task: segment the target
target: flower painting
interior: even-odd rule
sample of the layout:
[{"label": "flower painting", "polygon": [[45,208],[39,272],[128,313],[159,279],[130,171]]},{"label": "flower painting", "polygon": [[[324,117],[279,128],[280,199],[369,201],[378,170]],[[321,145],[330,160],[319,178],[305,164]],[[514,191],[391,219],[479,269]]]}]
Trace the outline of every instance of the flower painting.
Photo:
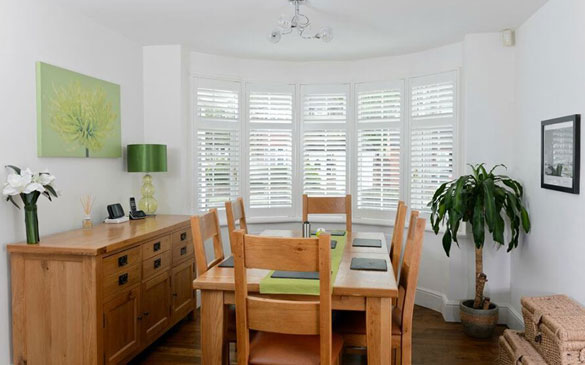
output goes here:
[{"label": "flower painting", "polygon": [[42,157],[79,157],[116,158],[121,157],[120,102],[120,86],[112,83],[44,63],[37,62],[37,133],[38,155]]}]

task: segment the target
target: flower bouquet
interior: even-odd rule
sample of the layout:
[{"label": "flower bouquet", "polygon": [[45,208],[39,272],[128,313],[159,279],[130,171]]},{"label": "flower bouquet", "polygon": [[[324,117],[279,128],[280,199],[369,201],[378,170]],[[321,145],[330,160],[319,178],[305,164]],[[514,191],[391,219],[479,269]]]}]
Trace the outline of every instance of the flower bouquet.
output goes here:
[{"label": "flower bouquet", "polygon": [[2,192],[6,199],[20,209],[20,207],[15,200],[16,196],[20,196],[25,208],[25,223],[26,227],[27,243],[34,244],[39,242],[39,235],[37,211],[37,200],[42,194],[52,202],[52,197],[59,197],[53,185],[55,177],[47,171],[34,173],[28,168],[23,170],[10,164],[7,168],[14,170],[8,176]]}]

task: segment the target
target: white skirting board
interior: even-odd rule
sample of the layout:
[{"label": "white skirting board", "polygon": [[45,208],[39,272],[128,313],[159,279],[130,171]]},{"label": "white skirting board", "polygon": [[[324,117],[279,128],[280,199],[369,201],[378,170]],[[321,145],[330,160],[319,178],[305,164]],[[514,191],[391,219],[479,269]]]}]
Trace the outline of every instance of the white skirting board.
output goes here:
[{"label": "white skirting board", "polygon": [[[459,311],[459,302],[450,300],[443,294],[435,291],[423,288],[418,288],[416,294],[415,303],[418,305],[441,313],[445,321],[450,322],[460,322]],[[497,303],[499,307],[499,319],[498,323],[507,325],[511,329],[522,331],[524,327],[522,316],[508,303]]]}]

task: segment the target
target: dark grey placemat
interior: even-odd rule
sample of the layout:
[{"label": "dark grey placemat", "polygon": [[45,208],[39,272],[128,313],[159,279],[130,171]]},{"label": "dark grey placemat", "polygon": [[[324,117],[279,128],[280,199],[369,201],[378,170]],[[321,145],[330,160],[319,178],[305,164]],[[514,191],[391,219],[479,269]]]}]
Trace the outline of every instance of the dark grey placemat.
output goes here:
[{"label": "dark grey placemat", "polygon": [[354,247],[366,247],[381,248],[382,246],[382,241],[378,239],[371,239],[357,238],[353,240],[352,245]]},{"label": "dark grey placemat", "polygon": [[331,247],[331,249],[335,249],[337,245],[337,241],[336,240],[332,240],[330,241]]},{"label": "dark grey placemat", "polygon": [[227,268],[233,268],[234,266],[234,257],[232,256],[230,256],[217,266]]},{"label": "dark grey placemat", "polygon": [[350,269],[353,270],[381,271],[387,271],[387,264],[385,259],[358,258],[352,258]]},{"label": "dark grey placemat", "polygon": [[[346,232],[347,231],[341,230],[326,230],[325,233],[327,233],[331,235],[332,236],[345,236]],[[311,235],[316,235],[317,231],[315,230],[313,231],[311,231]]]},{"label": "dark grey placemat", "polygon": [[319,280],[319,273],[317,272],[306,272],[286,271],[274,271],[272,275],[271,276],[272,278],[291,279],[302,279]]}]

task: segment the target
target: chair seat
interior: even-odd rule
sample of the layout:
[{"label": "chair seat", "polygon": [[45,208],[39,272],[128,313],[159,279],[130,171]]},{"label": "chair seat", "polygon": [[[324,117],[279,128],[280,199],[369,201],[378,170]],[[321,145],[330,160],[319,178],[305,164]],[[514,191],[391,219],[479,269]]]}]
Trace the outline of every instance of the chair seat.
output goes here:
[{"label": "chair seat", "polygon": [[[264,365],[273,365],[277,364],[284,365],[301,365],[320,364],[320,337],[317,335],[295,335],[261,332],[257,332],[250,343],[250,349],[249,364]],[[343,345],[343,338],[338,334],[333,332],[332,339],[332,363],[336,363],[339,358]]]},{"label": "chair seat", "polygon": [[[366,317],[365,312],[359,311],[339,311],[335,317],[335,321],[333,326],[335,331],[343,335],[366,335]],[[402,335],[401,324],[398,310],[394,307],[393,311],[392,326],[392,335]]]}]

